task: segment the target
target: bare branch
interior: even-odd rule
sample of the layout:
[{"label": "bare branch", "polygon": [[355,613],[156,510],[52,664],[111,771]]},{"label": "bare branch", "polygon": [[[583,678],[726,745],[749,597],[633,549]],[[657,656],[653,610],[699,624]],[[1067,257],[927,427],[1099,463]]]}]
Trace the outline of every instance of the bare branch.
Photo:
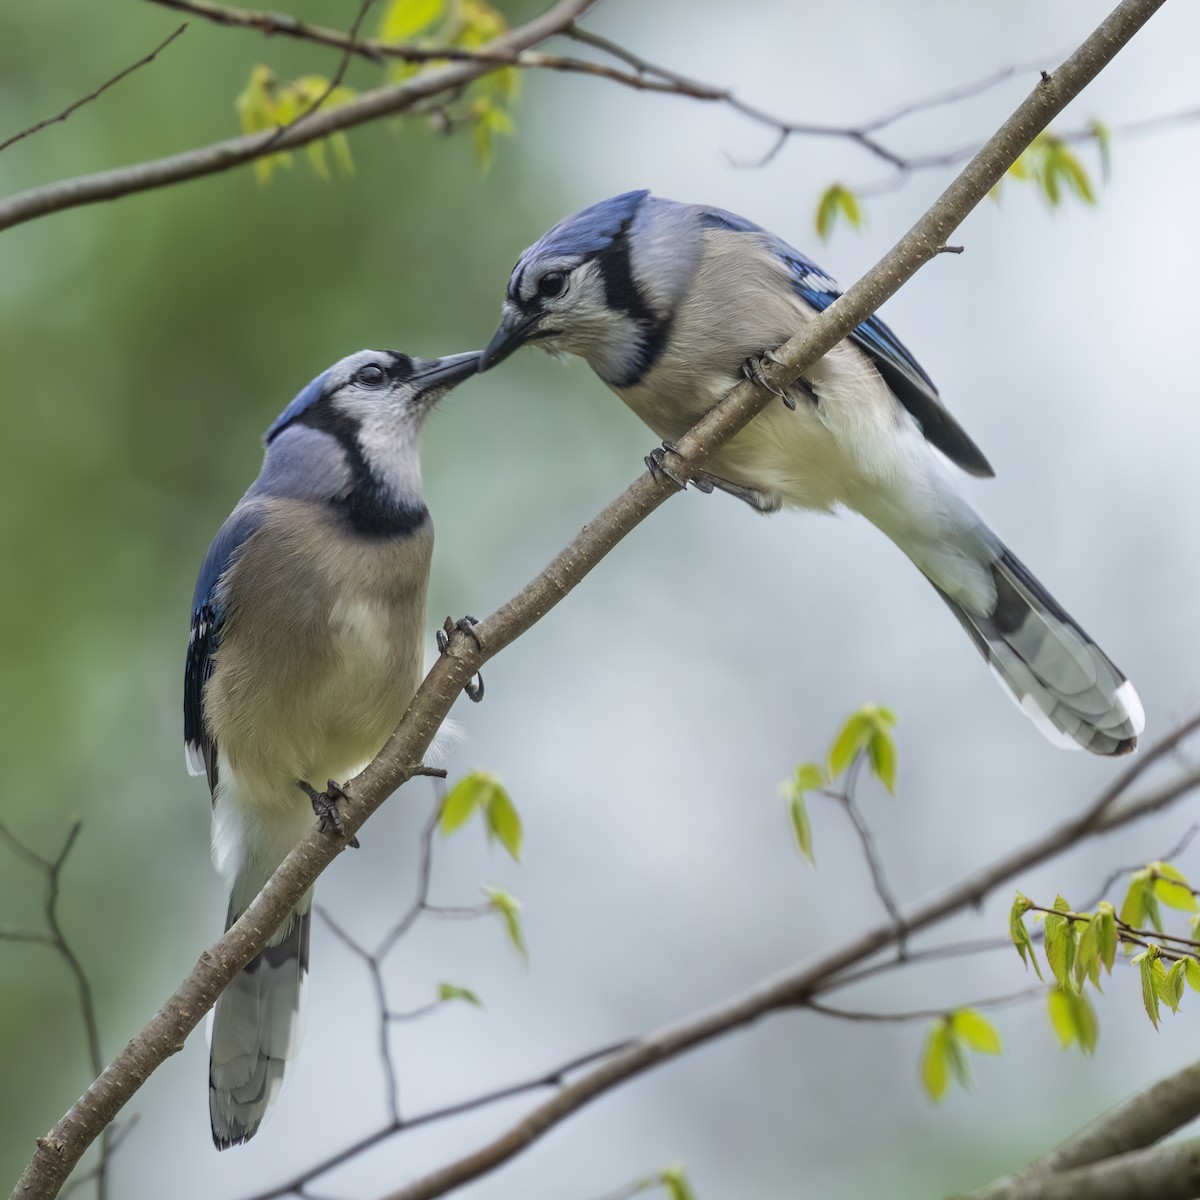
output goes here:
[{"label": "bare branch", "polygon": [[[455,93],[476,79],[497,69],[496,64],[478,57],[471,61],[451,62],[403,82],[367,91],[346,104],[316,113],[300,125],[289,127],[281,136],[275,129],[240,136],[163,158],[51,183],[0,200],[0,231],[65,209],[101,202],[230,170],[270,153],[292,149],[379,118],[409,111],[433,97]],[[483,51],[507,57],[554,35],[587,10],[596,0],[561,0],[536,18],[494,40]]]},{"label": "bare branch", "polygon": [[[780,390],[850,333],[925,264],[1044,127],[1103,69],[1164,1],[1124,0],[1048,81],[1041,82],[921,219],[873,269],[785,344],[762,371],[762,382],[743,381],[683,437],[666,461],[674,474],[690,477],[712,453],[756,416]],[[347,842],[314,830],[291,853],[242,916],[200,960],[152,1019],[42,1140],[16,1187],[15,1200],[49,1200],[86,1149],[155,1069],[179,1048],[235,974],[249,961]],[[673,484],[646,472],[600,514],[533,582],[474,629],[472,638],[457,632],[424,681],[401,722],[377,758],[350,783],[344,817],[347,839],[414,771],[464,685],[483,663],[517,639],[563,599],[623,537],[676,491]],[[494,1168],[521,1151],[561,1120],[629,1077],[766,1013],[804,1001],[823,981],[897,941],[897,928],[891,924],[869,931],[811,966],[766,982],[740,998],[631,1045],[545,1103],[493,1143],[394,1194],[393,1200],[418,1200],[437,1196]],[[905,923],[913,931],[977,901],[1014,873],[1105,826],[1104,813],[1121,792],[1117,793],[1024,851],[1009,855],[940,897],[912,910]],[[311,140],[356,104],[355,121],[396,108],[397,90],[382,89],[333,112],[319,113],[287,138]],[[510,50],[551,35],[586,7],[586,0],[566,0],[497,43]],[[424,87],[472,78],[483,68],[460,64],[430,72]],[[242,154],[253,153],[262,143],[258,137],[240,140]],[[10,200],[8,212],[0,205],[0,225],[14,221]]]},{"label": "bare branch", "polygon": [[55,123],[66,121],[75,111],[95,100],[110,88],[134,72],[150,63],[172,42],[186,30],[188,24],[184,23],[159,44],[151,53],[118,73],[87,95],[73,103],[57,115],[43,120],[0,142],[0,152],[20,141]]}]

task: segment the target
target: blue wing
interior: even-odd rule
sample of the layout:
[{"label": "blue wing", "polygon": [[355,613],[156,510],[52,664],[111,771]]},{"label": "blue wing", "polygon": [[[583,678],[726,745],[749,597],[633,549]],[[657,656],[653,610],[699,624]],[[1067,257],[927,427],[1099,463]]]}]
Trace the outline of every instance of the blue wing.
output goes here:
[{"label": "blue wing", "polygon": [[194,595],[190,632],[185,667],[184,690],[184,726],[186,763],[191,774],[206,774],[211,791],[217,784],[217,745],[205,722],[203,707],[204,689],[213,672],[213,656],[220,643],[225,614],[219,585],[246,542],[262,524],[263,516],[260,507],[238,507],[219,531],[208,551],[201,567]]},{"label": "blue wing", "polygon": [[[933,382],[888,326],[874,314],[855,329],[850,338],[866,353],[902,405],[919,423],[927,440],[963,469],[974,475],[991,476],[994,472],[983,453],[942,403]],[[725,210],[711,209],[705,211],[704,220],[709,226],[740,233],[756,233],[766,236],[772,249],[790,269],[797,294],[819,312],[827,308],[842,294],[835,280],[809,258],[755,224]]]}]

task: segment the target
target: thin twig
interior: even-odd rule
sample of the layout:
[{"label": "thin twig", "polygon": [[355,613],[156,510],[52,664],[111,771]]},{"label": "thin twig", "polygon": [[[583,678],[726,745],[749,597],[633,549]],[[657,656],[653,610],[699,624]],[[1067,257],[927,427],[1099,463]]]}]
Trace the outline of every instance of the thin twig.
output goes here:
[{"label": "thin twig", "polygon": [[[46,878],[46,893],[43,910],[47,931],[22,930],[0,931],[0,940],[44,944],[52,947],[67,965],[74,979],[87,1042],[89,1065],[94,1076],[100,1074],[104,1066],[91,984],[85,969],[65,936],[58,915],[62,869],[82,829],[82,821],[75,821],[69,830],[60,851],[54,859],[46,859],[29,847],[0,822],[0,837],[15,855],[40,872]],[[112,1124],[101,1133],[97,1164],[86,1175],[95,1179],[97,1200],[107,1200],[109,1164],[118,1139]]]},{"label": "thin twig", "polygon": [[965,1008],[983,1010],[1009,1006],[1044,996],[1050,989],[1048,985],[1027,988],[964,1004],[933,1009],[912,1010],[891,1013],[848,1010],[813,999],[806,1000],[801,1007],[819,1014],[850,1022],[869,1023],[903,1023],[941,1019],[953,1011]]},{"label": "thin twig", "polygon": [[[861,751],[855,755],[848,768],[844,785],[840,791],[823,789],[822,794],[839,803],[844,809],[860,841],[876,893],[884,907],[899,928],[902,924],[900,907],[891,888],[872,832],[856,801],[857,782],[866,759],[865,752]],[[902,957],[907,948],[903,937],[898,946],[898,952]]]},{"label": "thin twig", "polygon": [[275,141],[280,138],[320,110],[327,100],[342,83],[356,48],[359,29],[368,11],[376,0],[361,0],[360,7],[349,31],[345,38],[345,47],[338,68],[321,93],[302,111],[286,124],[279,126],[275,132]]},{"label": "thin twig", "polygon": [[110,88],[137,70],[151,63],[164,49],[187,29],[187,23],[183,23],[151,52],[151,53],[118,73],[86,96],[76,101],[55,116],[42,120],[1,142],[0,152],[20,141],[55,123],[64,122],[77,110],[95,100]]},{"label": "thin twig", "polygon": [[389,1123],[315,1164],[283,1183],[245,1198],[245,1200],[276,1200],[302,1190],[307,1183],[322,1176],[400,1133],[453,1118],[534,1092],[564,1087],[569,1076],[594,1063],[625,1049],[630,1043],[618,1042],[588,1052],[538,1075],[457,1102]]},{"label": "thin twig", "polygon": [[[1123,878],[1144,868],[1146,864],[1140,863],[1135,865],[1115,869],[1106,879],[1093,898],[1081,907],[1086,910],[1092,909],[1109,894],[1110,890]],[[1182,854],[1200,830],[1200,824],[1193,824],[1185,833],[1174,847],[1159,857],[1158,861],[1171,862]]]}]

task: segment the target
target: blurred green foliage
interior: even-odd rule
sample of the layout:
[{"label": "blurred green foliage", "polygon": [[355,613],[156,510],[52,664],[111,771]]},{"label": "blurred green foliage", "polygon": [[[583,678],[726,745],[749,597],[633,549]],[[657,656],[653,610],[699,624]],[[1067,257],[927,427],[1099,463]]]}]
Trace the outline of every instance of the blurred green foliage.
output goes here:
[{"label": "blurred green foliage", "polygon": [[[180,706],[183,655],[194,574],[212,535],[260,465],[260,433],[294,393],[330,362],[367,344],[435,355],[480,345],[490,331],[515,250],[562,207],[544,179],[545,212],[515,203],[521,168],[515,152],[484,180],[470,137],[443,139],[416,123],[351,133],[357,179],[292,172],[262,188],[248,169],[53,217],[4,233],[0,309],[5,341],[6,436],[0,513],[8,566],[0,575],[0,760],[5,772],[4,820],[44,854],[55,854],[76,814],[85,824],[64,882],[62,919],[93,979],[105,1052],[121,1046],[220,930],[222,902],[208,862],[208,801],[204,786],[183,772]],[[236,134],[235,98],[263,59],[277,78],[332,77],[337,53],[195,23],[160,58],[75,115],[0,154],[0,188],[7,194],[47,181],[175,152]],[[14,1178],[31,1143],[88,1081],[82,1027],[64,965],[39,945],[0,944],[0,1061],[21,1086],[0,1089],[0,1178]],[[50,2],[7,13],[0,51],[4,136],[52,114],[140,56],[178,22],[150,6],[81,6]],[[0,923],[37,927],[42,899],[37,876],[0,854]],[[426,474],[451,489],[478,468],[461,447],[431,435]],[[430,609],[462,607],[461,576],[448,566],[438,574]],[[346,75],[348,88],[378,86],[380,68],[355,61]],[[328,21],[328,8],[314,1],[290,6],[302,18]],[[539,6],[513,2],[505,15],[521,21]],[[478,397],[464,388],[462,408]]]}]

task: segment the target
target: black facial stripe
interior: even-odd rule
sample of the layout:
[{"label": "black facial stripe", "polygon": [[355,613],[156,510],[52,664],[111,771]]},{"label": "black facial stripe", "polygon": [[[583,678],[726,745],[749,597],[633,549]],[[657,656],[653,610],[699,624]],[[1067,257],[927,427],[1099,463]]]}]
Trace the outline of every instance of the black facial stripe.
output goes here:
[{"label": "black facial stripe", "polygon": [[390,350],[386,352],[390,357],[390,363],[385,369],[389,377],[396,382],[403,382],[412,377],[414,366],[411,357],[399,351]]},{"label": "black facial stripe", "polygon": [[613,381],[618,386],[628,386],[650,369],[662,354],[670,328],[670,318],[659,319],[655,316],[632,272],[630,256],[626,233],[633,219],[633,214],[621,226],[617,236],[596,258],[605,290],[606,302],[610,308],[626,313],[639,327],[641,339],[636,370],[629,380]]},{"label": "black facial stripe", "polygon": [[428,510],[422,502],[398,497],[374,476],[364,458],[358,437],[360,423],[357,419],[335,409],[326,396],[298,416],[293,423],[309,426],[333,437],[345,451],[350,471],[350,488],[344,496],[330,498],[331,505],[341,511],[354,531],[363,537],[383,539],[410,535],[429,520]]}]

